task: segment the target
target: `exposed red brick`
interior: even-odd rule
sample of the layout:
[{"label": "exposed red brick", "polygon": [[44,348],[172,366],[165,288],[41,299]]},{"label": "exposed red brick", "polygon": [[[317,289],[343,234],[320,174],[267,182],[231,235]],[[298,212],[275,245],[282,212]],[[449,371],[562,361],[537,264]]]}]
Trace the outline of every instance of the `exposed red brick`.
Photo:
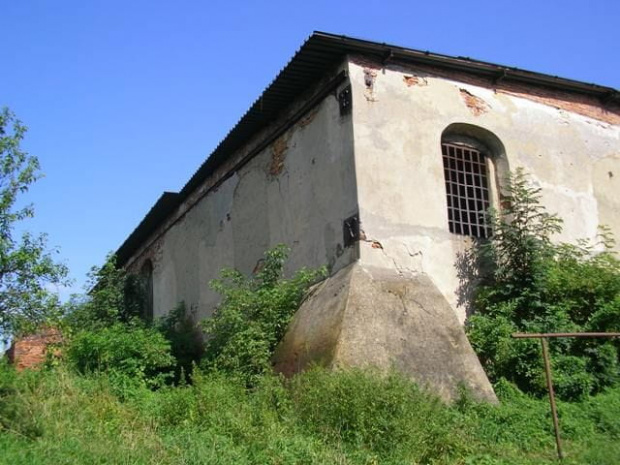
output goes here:
[{"label": "exposed red brick", "polygon": [[7,355],[10,363],[16,366],[17,370],[32,369],[43,363],[46,359],[49,345],[56,344],[62,342],[62,336],[60,331],[55,328],[50,328],[39,331],[38,333],[20,338],[15,340],[7,352]]},{"label": "exposed red brick", "polygon": [[301,118],[297,124],[298,128],[303,128],[312,122],[316,116],[318,112],[318,107],[314,107],[314,108]]},{"label": "exposed red brick", "polygon": [[[498,93],[502,93],[526,99],[612,124],[620,125],[620,107],[619,103],[609,102],[605,105],[596,97],[574,92],[514,82],[507,79],[497,82],[491,78],[487,78],[460,71],[449,70],[434,66],[419,64],[413,65],[393,60],[388,66],[390,69],[415,74],[434,76],[491,89]],[[361,60],[354,56],[350,62],[362,65],[367,68],[372,67],[382,70],[383,66],[378,60],[373,61],[365,57]]]},{"label": "exposed red brick", "polygon": [[252,272],[253,276],[254,275],[258,273],[264,269],[264,259],[262,258],[258,260]]},{"label": "exposed red brick", "polygon": [[363,73],[364,71],[364,77],[366,89],[365,88],[364,94],[365,98],[370,102],[376,102],[377,100],[374,89],[377,76],[377,70],[372,68],[364,68]]},{"label": "exposed red brick", "polygon": [[426,79],[422,77],[410,75],[405,75],[404,77],[403,75],[403,80],[408,87],[417,86],[426,86],[428,83]]},{"label": "exposed red brick", "polygon": [[133,261],[126,269],[129,273],[134,274],[139,274],[143,267],[146,262],[150,260],[154,267],[157,262],[160,255],[161,255],[163,246],[161,236],[151,243],[148,247],[143,250],[136,260]]},{"label": "exposed red brick", "polygon": [[578,98],[580,96],[570,96],[574,98],[569,100],[556,95],[546,94],[543,92],[533,92],[526,90],[519,90],[517,86],[510,86],[515,89],[498,89],[498,93],[501,93],[523,98],[560,109],[564,110],[612,124],[616,125],[620,124],[620,107],[611,105],[607,108],[603,107],[600,103],[592,103],[598,100],[586,97]]},{"label": "exposed red brick", "polygon": [[459,89],[461,97],[467,106],[474,116],[479,116],[489,110],[489,107],[485,101],[466,90],[461,88]]},{"label": "exposed red brick", "polygon": [[595,97],[577,93],[543,87],[535,86],[513,82],[506,80],[497,83],[492,80],[470,75],[462,72],[449,71],[429,66],[422,66],[421,68],[437,76],[475,85],[493,90],[497,92],[518,97],[578,114],[612,124],[620,124],[620,106],[616,104],[603,105],[599,99]]},{"label": "exposed red brick", "polygon": [[269,172],[273,176],[277,176],[282,172],[284,165],[284,161],[286,157],[286,152],[288,148],[288,142],[285,136],[283,136],[275,140],[271,148],[272,154],[272,159]]}]

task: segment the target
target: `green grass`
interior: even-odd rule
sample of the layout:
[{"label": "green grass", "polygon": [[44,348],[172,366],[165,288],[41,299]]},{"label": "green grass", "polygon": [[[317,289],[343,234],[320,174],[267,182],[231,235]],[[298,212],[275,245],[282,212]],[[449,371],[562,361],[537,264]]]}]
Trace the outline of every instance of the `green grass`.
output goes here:
[{"label": "green grass", "polygon": [[[535,464],[556,463],[553,434],[546,399],[534,399],[524,395],[505,382],[496,388],[502,401],[500,407],[475,403],[466,396],[449,407],[398,375],[382,376],[375,373],[353,370],[334,373],[316,369],[286,382],[274,377],[266,377],[251,391],[246,390],[244,381],[221,375],[197,375],[192,385],[151,391],[141,385],[105,375],[87,377],[78,375],[61,366],[54,369],[18,374],[0,362],[0,463],[17,464],[349,464]],[[620,464],[620,388],[579,403],[559,403],[567,464]]]}]

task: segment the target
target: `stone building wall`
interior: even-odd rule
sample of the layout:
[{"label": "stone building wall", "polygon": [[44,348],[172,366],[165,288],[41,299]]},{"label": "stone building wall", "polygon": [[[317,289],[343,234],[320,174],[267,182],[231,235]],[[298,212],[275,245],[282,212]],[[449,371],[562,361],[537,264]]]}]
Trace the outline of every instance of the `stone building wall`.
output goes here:
[{"label": "stone building wall", "polygon": [[[229,155],[151,234],[125,265],[130,271],[152,273],[154,315],[161,316],[182,301],[201,318],[209,316],[220,298],[207,285],[226,266],[249,274],[259,266],[263,251],[281,242],[292,247],[288,270],[328,265],[332,276],[316,286],[297,313],[273,359],[277,369],[292,374],[315,362],[330,366],[374,366],[399,369],[423,385],[432,386],[444,399],[454,398],[462,382],[482,398],[495,402],[495,395],[462,329],[467,313],[467,296],[459,285],[458,259],[471,245],[470,237],[449,232],[442,142],[480,147],[489,157],[484,166],[488,174],[491,205],[499,206],[504,176],[517,168],[524,168],[534,184],[541,188],[545,207],[565,219],[564,231],[556,240],[594,239],[599,225],[608,225],[620,239],[620,112],[585,94],[524,85],[517,79],[485,78],[484,73],[468,74],[459,58],[441,69],[430,65],[415,52],[417,65],[404,64],[392,59],[392,50],[383,50],[381,62],[350,54],[325,81],[346,70],[348,78],[272,140],[270,131],[312,101],[313,88],[292,101],[276,123],[251,136],[242,148]],[[354,47],[367,47],[376,58],[380,44],[355,43]],[[351,101],[338,100],[350,84]],[[327,52],[322,48],[308,54],[312,59]],[[341,39],[333,37],[332,47],[341,47]]]},{"label": "stone building wall", "polygon": [[353,98],[353,118],[356,172],[361,225],[365,240],[360,243],[361,262],[366,265],[397,270],[401,274],[427,273],[456,311],[460,322],[466,318],[465,305],[459,306],[459,283],[455,266],[458,256],[470,245],[467,237],[449,233],[441,149],[442,135],[447,128],[468,128],[485,143],[495,150],[490,175],[495,206],[505,172],[522,166],[536,185],[542,188],[543,201],[549,212],[559,214],[564,220],[564,231],[558,240],[574,241],[580,238],[594,239],[599,225],[608,225],[620,239],[620,114],[607,111],[599,100],[571,94],[504,84],[422,66],[384,65],[353,56],[349,66]]},{"label": "stone building wall", "polygon": [[[170,227],[162,225],[147,246],[138,251],[128,265],[130,271],[139,272],[147,259],[152,262],[154,316],[162,316],[182,301],[201,318],[209,316],[220,297],[209,288],[209,281],[219,276],[220,270],[228,266],[249,274],[258,266],[265,250],[282,242],[291,248],[289,272],[304,267],[329,266],[334,271],[357,259],[357,247],[343,248],[343,220],[357,213],[357,203],[351,122],[351,115],[341,116],[337,97],[334,91],[297,121],[293,121],[288,130],[238,170],[231,170],[227,165],[210,177],[198,191],[179,208]],[[230,159],[236,159],[260,142],[266,133],[257,135]],[[215,189],[207,189],[212,178],[226,178]],[[300,106],[301,102],[292,102],[292,108]],[[199,192],[207,192],[199,198]]]}]

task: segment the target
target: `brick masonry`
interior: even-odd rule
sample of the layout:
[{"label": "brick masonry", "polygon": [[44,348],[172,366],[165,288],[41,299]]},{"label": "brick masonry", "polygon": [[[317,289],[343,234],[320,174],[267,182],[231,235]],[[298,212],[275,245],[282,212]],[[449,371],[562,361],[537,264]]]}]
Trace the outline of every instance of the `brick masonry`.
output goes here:
[{"label": "brick masonry", "polygon": [[51,344],[59,344],[62,340],[62,336],[59,330],[55,328],[50,328],[39,331],[38,333],[20,338],[16,339],[6,353],[10,363],[16,366],[18,371],[35,368],[46,360],[48,348]]}]

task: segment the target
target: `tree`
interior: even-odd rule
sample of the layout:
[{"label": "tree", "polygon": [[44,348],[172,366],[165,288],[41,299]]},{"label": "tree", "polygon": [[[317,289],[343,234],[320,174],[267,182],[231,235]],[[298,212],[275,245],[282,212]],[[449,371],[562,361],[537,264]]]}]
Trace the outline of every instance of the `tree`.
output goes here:
[{"label": "tree", "polygon": [[45,234],[35,235],[26,232],[16,238],[15,228],[18,223],[34,216],[33,205],[18,206],[19,195],[26,193],[31,185],[41,177],[38,159],[22,150],[20,146],[26,132],[26,128],[9,109],[5,108],[0,111],[0,333],[5,336],[29,329],[47,320],[53,312],[59,309],[57,296],[47,290],[46,286],[50,284],[62,284],[66,283],[67,267],[52,260],[51,252],[47,247]]},{"label": "tree", "polygon": [[72,329],[94,329],[111,326],[118,323],[125,324],[144,323],[146,300],[144,279],[140,276],[127,273],[125,269],[117,266],[115,254],[110,253],[101,267],[93,266],[87,276],[88,280],[86,286],[89,294],[67,303],[67,316],[64,322]]}]

